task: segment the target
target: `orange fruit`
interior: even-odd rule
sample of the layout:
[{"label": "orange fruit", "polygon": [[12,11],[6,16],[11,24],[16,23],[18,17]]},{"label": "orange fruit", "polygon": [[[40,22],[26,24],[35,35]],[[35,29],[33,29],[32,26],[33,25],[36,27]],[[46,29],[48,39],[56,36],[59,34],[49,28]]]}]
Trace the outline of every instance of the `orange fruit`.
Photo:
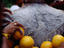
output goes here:
[{"label": "orange fruit", "polygon": [[19,30],[21,31],[16,31],[14,35],[15,39],[21,39],[24,35],[24,29],[21,27],[19,27]]},{"label": "orange fruit", "polygon": [[64,38],[63,36],[63,41],[61,42],[64,42]]},{"label": "orange fruit", "polygon": [[34,44],[34,41],[31,36],[24,36],[20,41],[20,47],[23,48],[32,48]]},{"label": "orange fruit", "polygon": [[19,48],[19,46],[17,45],[13,48]]},{"label": "orange fruit", "polygon": [[39,48],[52,48],[52,43],[49,41],[44,41],[41,45],[41,47]]},{"label": "orange fruit", "polygon": [[62,42],[63,40],[63,36],[61,35],[55,35],[52,40],[52,43],[54,47],[58,47]]},{"label": "orange fruit", "polygon": [[32,47],[35,48],[40,48],[38,47]]}]

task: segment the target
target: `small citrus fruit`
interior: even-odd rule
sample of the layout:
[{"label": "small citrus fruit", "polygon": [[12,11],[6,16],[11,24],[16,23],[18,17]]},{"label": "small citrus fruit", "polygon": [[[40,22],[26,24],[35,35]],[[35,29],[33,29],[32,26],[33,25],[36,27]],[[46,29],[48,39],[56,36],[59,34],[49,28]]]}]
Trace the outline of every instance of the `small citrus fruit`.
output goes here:
[{"label": "small citrus fruit", "polygon": [[17,45],[13,48],[19,48],[19,46]]},{"label": "small citrus fruit", "polygon": [[20,41],[20,47],[25,48],[32,48],[34,44],[34,41],[31,36],[24,36]]},{"label": "small citrus fruit", "polygon": [[40,48],[38,47],[32,47],[35,48]]},{"label": "small citrus fruit", "polygon": [[63,40],[63,36],[61,35],[55,35],[52,40],[52,43],[54,47],[58,47],[60,45]]},{"label": "small citrus fruit", "polygon": [[41,45],[41,47],[39,48],[52,48],[52,43],[49,41],[44,41]]},{"label": "small citrus fruit", "polygon": [[16,40],[17,39],[21,39],[24,35],[24,29],[21,27],[19,27],[19,30],[15,32],[14,36]]}]

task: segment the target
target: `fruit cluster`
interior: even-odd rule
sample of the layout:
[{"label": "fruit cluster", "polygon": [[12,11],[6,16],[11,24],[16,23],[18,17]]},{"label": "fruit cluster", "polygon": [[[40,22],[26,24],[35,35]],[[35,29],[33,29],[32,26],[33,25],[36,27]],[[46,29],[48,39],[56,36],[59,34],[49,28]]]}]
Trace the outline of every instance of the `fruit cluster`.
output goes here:
[{"label": "fruit cluster", "polygon": [[39,47],[34,47],[34,41],[32,37],[30,36],[24,36],[20,41],[20,45],[19,46],[17,45],[13,48],[37,48]]},{"label": "fruit cluster", "polygon": [[[24,29],[21,27],[19,27],[19,28],[22,33],[22,35],[18,32],[20,31],[16,31],[15,35],[16,39],[19,39],[20,37],[20,41],[18,46],[17,44],[14,48],[38,48],[40,47],[34,47],[34,43],[35,45],[34,40],[31,36],[24,36]],[[56,34],[58,35],[53,36],[52,41],[45,41],[41,44],[40,48],[60,48],[64,48],[64,37],[62,35]],[[17,38],[17,37],[18,37],[19,38]]]},{"label": "fruit cluster", "polygon": [[[19,30],[16,31],[14,35],[14,37],[16,40],[20,39],[19,45],[17,45],[13,48],[37,48],[39,47],[34,47],[34,41],[32,37],[30,36],[24,36],[24,27],[23,29],[20,25]],[[20,33],[21,31],[21,35]]]},{"label": "fruit cluster", "polygon": [[45,41],[42,43],[40,48],[64,48],[64,37],[61,35],[56,35],[52,38],[52,42],[50,41]]},{"label": "fruit cluster", "polygon": [[[52,38],[52,41],[45,41],[41,44],[40,48],[62,48],[60,46],[62,46],[63,45],[64,48],[64,37],[62,35],[56,35]],[[39,48],[39,47],[34,47],[34,45],[35,44],[33,38],[31,36],[22,36],[21,40],[20,41],[19,45],[16,45],[14,48]],[[61,45],[61,44],[63,44]],[[23,31],[24,32],[24,31]],[[18,33],[17,34],[18,34]]]}]

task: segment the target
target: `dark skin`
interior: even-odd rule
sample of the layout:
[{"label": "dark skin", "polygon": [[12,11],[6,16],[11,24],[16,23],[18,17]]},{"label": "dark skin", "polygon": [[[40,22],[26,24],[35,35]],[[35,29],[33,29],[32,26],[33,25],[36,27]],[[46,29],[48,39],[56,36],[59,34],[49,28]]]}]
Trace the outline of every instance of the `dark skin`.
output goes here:
[{"label": "dark skin", "polygon": [[14,32],[14,30],[15,30],[19,27],[16,25],[20,24],[16,22],[13,22],[11,23],[4,28],[3,31],[5,33],[10,34]]},{"label": "dark skin", "polygon": [[[10,18],[8,19],[13,20],[9,15],[4,13],[5,12],[7,12],[11,14],[13,13],[4,7],[6,6],[3,5],[3,0],[0,0],[0,33],[1,37],[0,38],[3,40],[0,40],[1,44],[0,42],[0,48],[2,47],[3,48],[12,48],[14,41],[11,40],[13,39],[9,40],[5,37],[1,35],[3,34],[2,33],[10,34],[9,35],[9,37],[13,34],[16,29],[18,29],[18,24],[20,26],[18,22],[14,21],[16,22],[11,22],[11,24],[9,20],[8,22],[5,18]],[[5,24],[7,25],[4,25]],[[22,35],[22,34],[21,33],[21,35]],[[16,36],[15,35],[15,37],[16,37]]]},{"label": "dark skin", "polygon": [[8,44],[7,39],[6,37],[3,37],[3,41],[2,48],[8,48],[8,45],[7,42]]},{"label": "dark skin", "polygon": [[[14,31],[15,30],[19,27],[17,25],[19,24],[17,22],[13,22],[8,25],[3,29],[3,33],[5,33],[11,35]],[[5,37],[3,37],[3,41],[2,48],[9,48],[8,43],[8,39]]]}]

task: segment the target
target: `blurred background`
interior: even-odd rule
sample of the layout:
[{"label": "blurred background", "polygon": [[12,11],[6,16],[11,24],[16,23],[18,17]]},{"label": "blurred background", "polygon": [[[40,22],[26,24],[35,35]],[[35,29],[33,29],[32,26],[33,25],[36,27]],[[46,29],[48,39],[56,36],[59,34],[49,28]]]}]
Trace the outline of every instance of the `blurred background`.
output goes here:
[{"label": "blurred background", "polygon": [[[41,3],[45,1],[41,0],[3,0],[4,3],[7,8],[9,8],[13,5],[16,4],[20,6],[21,7],[23,2],[24,4],[29,3]],[[64,0],[46,0],[46,2],[50,5],[55,8],[64,10]],[[49,2],[51,2],[54,1],[53,3],[49,4]]]}]

